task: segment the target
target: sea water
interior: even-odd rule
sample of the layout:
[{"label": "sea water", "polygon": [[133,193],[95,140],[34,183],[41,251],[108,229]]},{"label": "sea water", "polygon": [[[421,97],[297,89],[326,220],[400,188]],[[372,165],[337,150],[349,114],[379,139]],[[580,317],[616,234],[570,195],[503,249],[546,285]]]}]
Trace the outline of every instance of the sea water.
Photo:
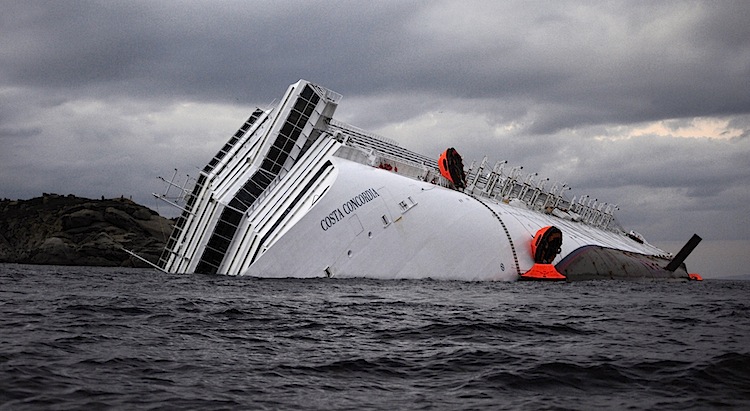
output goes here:
[{"label": "sea water", "polygon": [[166,274],[146,269],[0,265],[0,409],[324,409],[328,410],[461,409],[659,409],[750,408],[750,281],[656,282],[595,281],[571,283],[515,283],[341,279],[263,279],[221,276]]}]

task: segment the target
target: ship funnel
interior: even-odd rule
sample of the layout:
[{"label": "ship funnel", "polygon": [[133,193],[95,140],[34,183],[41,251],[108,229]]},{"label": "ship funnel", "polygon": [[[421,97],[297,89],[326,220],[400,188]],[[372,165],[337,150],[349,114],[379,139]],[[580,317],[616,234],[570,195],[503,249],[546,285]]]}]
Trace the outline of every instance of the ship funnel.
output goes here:
[{"label": "ship funnel", "polygon": [[682,248],[678,253],[670,262],[664,269],[673,273],[684,261],[694,249],[702,239],[701,237],[694,233],[691,238]]}]

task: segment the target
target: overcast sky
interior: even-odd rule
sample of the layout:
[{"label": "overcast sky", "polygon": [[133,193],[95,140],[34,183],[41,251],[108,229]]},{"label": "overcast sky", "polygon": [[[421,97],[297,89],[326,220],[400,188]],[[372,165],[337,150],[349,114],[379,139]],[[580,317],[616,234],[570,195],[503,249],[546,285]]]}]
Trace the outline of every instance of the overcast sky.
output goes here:
[{"label": "overcast sky", "polygon": [[118,1],[0,1],[0,198],[28,199],[46,192],[93,197],[123,195],[169,216],[170,210],[150,197],[163,189],[156,177],[197,173],[245,120],[256,106],[267,107],[301,77],[343,94],[335,118],[399,141],[404,147],[437,157],[446,147],[455,146],[467,162],[487,156],[573,186],[568,197],[584,195],[621,205],[617,217],[625,227],[642,233],[649,241],[674,253],[696,232],[705,239],[687,262],[689,270],[709,278],[750,272],[750,1],[420,1]]}]

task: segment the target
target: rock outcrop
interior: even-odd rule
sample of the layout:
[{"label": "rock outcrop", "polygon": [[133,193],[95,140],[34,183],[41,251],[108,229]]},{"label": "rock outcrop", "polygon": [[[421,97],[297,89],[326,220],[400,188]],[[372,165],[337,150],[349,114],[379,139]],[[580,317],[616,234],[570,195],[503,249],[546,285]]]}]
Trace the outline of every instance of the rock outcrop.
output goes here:
[{"label": "rock outcrop", "polygon": [[127,249],[156,264],[172,229],[173,221],[160,216],[155,212],[128,199],[122,198],[96,200],[67,195],[45,194],[38,198],[14,201],[0,200],[0,262],[11,263],[98,266],[146,266],[122,249]]}]

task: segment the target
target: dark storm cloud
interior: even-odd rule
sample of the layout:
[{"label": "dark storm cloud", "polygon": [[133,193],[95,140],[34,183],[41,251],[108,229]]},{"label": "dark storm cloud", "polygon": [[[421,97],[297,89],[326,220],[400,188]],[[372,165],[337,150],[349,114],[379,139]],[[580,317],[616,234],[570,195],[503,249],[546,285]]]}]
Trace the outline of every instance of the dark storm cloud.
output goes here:
[{"label": "dark storm cloud", "polygon": [[371,5],[367,3],[336,5],[328,2],[273,3],[237,1],[172,3],[152,2],[89,2],[11,3],[3,14],[3,31],[8,32],[3,61],[5,67],[3,77],[11,83],[35,87],[48,87],[78,94],[98,90],[103,93],[167,95],[232,101],[261,100],[277,97],[279,88],[304,76],[328,84],[352,85],[366,70],[384,59],[388,51],[384,44],[408,46],[389,39],[413,6],[402,6],[398,3]]},{"label": "dark storm cloud", "polygon": [[3,15],[3,78],[14,84],[61,89],[74,95],[96,89],[103,93],[141,94],[155,98],[181,96],[216,100],[254,102],[275,98],[279,87],[304,76],[349,96],[391,92],[430,92],[437,98],[451,96],[474,98],[531,98],[542,113],[528,132],[542,134],[583,123],[632,122],[654,119],[747,112],[750,107],[750,93],[744,93],[750,71],[750,28],[740,16],[750,12],[747,2],[725,2],[720,6],[699,2],[582,4],[575,2],[461,3],[349,2],[335,5],[329,2],[198,2],[176,3],[148,2],[10,2]]}]

